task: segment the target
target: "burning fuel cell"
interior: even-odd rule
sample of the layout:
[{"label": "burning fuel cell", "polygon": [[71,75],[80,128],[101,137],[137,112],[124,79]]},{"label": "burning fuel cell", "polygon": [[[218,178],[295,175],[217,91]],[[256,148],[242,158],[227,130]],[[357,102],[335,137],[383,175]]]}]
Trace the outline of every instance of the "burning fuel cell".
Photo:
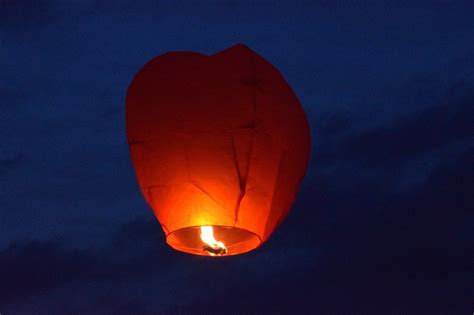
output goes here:
[{"label": "burning fuel cell", "polygon": [[213,227],[211,226],[201,226],[201,232],[200,236],[202,241],[205,245],[203,246],[203,250],[207,252],[210,256],[219,256],[227,254],[227,249],[225,245],[221,242],[216,240],[214,237]]}]

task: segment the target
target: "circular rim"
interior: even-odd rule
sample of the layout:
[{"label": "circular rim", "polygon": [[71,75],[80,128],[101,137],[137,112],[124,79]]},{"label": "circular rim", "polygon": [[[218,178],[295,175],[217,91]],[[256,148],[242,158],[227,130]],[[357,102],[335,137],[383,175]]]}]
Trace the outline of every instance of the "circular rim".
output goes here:
[{"label": "circular rim", "polygon": [[[256,246],[244,251],[238,252],[230,253],[223,255],[212,256],[207,254],[202,253],[198,253],[194,247],[185,247],[187,246],[176,247],[171,244],[169,240],[170,236],[175,233],[181,231],[189,229],[197,229],[207,225],[193,225],[194,226],[189,226],[177,229],[167,233],[165,239],[167,244],[175,250],[189,254],[195,255],[215,258],[216,257],[225,257],[238,255],[250,252],[260,247],[263,243],[263,242],[260,236],[254,232],[248,230],[243,228],[233,226],[221,225],[208,225],[209,226],[227,229],[240,230],[252,235],[258,242]],[[227,247],[228,249],[247,241],[237,243],[233,244]],[[183,250],[187,248],[191,249],[189,251]]]}]

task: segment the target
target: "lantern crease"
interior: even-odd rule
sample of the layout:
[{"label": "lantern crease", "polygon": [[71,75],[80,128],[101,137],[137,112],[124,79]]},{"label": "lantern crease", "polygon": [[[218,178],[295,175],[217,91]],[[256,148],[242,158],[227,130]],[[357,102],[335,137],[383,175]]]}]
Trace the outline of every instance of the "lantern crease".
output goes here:
[{"label": "lantern crease", "polygon": [[190,181],[190,184],[194,186],[201,191],[211,199],[217,204],[221,207],[223,207],[223,205],[208,192],[202,187],[193,181]]},{"label": "lantern crease", "polygon": [[[250,151],[249,149],[245,159],[246,159],[245,168],[242,173],[241,168],[239,164],[239,155],[237,152],[237,148],[236,146],[234,133],[231,133],[231,138],[233,153],[234,163],[237,174],[238,175],[240,192],[235,204],[234,209],[234,227],[237,222],[240,205],[242,200],[245,195],[247,181],[247,177],[250,166],[252,155],[254,143],[255,135],[253,128],[251,131]],[[240,164],[243,163],[240,159]]]},{"label": "lantern crease", "polygon": [[[246,181],[252,158],[254,144],[255,138],[255,133],[257,109],[257,89],[256,84],[257,80],[256,75],[256,62],[255,55],[251,53],[253,80],[250,85],[252,93],[253,98],[253,119],[250,124],[252,132],[252,138],[251,147],[247,157],[246,169],[244,174],[241,174],[239,169],[237,152],[233,132],[231,135],[232,144],[234,157],[234,161],[239,180],[240,193],[236,201],[236,204],[234,210],[234,226],[237,224],[240,207],[241,202],[245,195],[246,187]],[[247,50],[246,46],[243,48]]]}]

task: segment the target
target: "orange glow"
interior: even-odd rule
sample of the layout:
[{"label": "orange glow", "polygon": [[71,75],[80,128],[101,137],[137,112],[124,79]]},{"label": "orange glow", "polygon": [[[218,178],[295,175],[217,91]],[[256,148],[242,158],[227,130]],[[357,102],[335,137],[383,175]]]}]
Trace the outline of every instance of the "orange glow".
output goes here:
[{"label": "orange glow", "polygon": [[231,256],[251,251],[265,242],[284,219],[291,207],[308,164],[311,143],[309,126],[304,112],[294,92],[276,68],[244,45],[236,45],[210,56],[192,52],[170,52],[152,59],[136,74],[129,87],[126,99],[126,129],[131,157],[141,192],[162,226],[168,244],[177,250],[197,255],[212,256]]}]

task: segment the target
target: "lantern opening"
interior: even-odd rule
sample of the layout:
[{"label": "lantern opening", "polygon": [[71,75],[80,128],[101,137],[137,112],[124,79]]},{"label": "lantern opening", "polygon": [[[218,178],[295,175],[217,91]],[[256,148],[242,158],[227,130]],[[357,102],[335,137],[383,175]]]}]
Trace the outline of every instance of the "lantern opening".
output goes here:
[{"label": "lantern opening", "polygon": [[262,243],[260,237],[254,233],[240,228],[225,226],[192,226],[174,231],[168,234],[166,240],[169,245],[175,249],[184,252],[198,255],[218,257],[235,255],[250,251],[256,248]]}]

